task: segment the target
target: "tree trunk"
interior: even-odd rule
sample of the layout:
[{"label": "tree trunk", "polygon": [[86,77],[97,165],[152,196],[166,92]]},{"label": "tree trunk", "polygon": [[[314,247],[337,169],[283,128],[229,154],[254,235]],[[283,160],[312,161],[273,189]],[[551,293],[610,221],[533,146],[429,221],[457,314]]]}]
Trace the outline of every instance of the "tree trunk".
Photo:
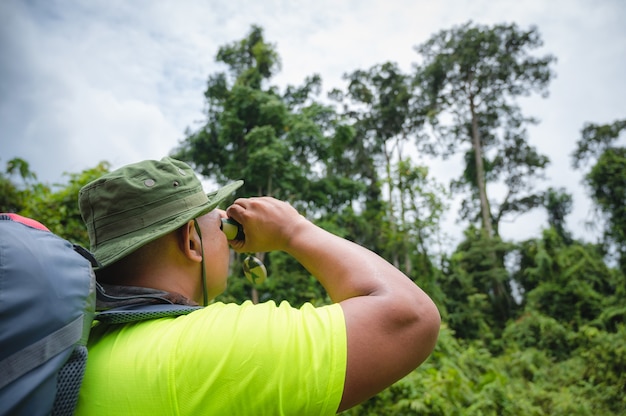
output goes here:
[{"label": "tree trunk", "polygon": [[[489,255],[494,269],[498,267],[497,258],[495,251],[491,249],[493,234],[493,225],[491,217],[490,207],[486,192],[486,185],[484,168],[482,154],[482,149],[478,127],[478,120],[475,111],[474,99],[471,95],[470,100],[470,108],[472,120],[472,144],[474,151],[476,170],[476,180],[479,192],[482,222],[483,225],[482,229],[489,244]],[[495,312],[501,315],[503,321],[508,316],[508,296],[501,282],[496,278],[492,282],[492,287],[494,298],[493,306],[501,310]],[[502,307],[507,310],[503,310],[498,304],[503,301],[507,306]]]},{"label": "tree trunk", "polygon": [[476,171],[476,180],[479,193],[483,229],[489,238],[493,237],[493,233],[490,208],[486,193],[485,173],[484,170],[482,154],[482,148],[480,140],[480,135],[478,129],[478,121],[475,113],[474,98],[470,96],[470,106],[472,125],[472,145],[474,152]]}]

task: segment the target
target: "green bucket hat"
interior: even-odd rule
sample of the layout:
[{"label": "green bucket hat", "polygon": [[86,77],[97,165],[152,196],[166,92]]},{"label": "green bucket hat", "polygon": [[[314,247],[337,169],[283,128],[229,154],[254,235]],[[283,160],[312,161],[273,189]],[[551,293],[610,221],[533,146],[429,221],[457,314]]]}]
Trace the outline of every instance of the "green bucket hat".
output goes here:
[{"label": "green bucket hat", "polygon": [[87,226],[90,242],[90,249],[102,267],[112,264],[148,243],[175,230],[191,220],[210,212],[242,185],[244,181],[235,181],[209,194],[205,193],[199,180],[190,166],[183,162],[166,156],[160,161],[148,160],[128,165],[109,173],[86,185],[79,191],[79,207],[83,220]]}]

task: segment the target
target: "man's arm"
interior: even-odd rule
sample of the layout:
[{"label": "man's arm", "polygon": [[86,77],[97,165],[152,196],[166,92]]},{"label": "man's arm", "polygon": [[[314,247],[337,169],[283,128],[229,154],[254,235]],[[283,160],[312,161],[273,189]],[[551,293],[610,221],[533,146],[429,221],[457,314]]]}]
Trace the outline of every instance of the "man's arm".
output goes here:
[{"label": "man's arm", "polygon": [[289,253],[320,281],[334,302],[339,302],[344,312],[347,330],[347,371],[343,395],[338,411],[342,411],[370,398],[410,372],[425,360],[434,348],[438,335],[440,320],[438,310],[430,298],[404,274],[373,252],[321,229],[300,216],[289,204],[272,198],[238,199],[226,212],[242,224],[246,233],[245,243],[233,243],[235,250],[251,252],[281,250]]}]

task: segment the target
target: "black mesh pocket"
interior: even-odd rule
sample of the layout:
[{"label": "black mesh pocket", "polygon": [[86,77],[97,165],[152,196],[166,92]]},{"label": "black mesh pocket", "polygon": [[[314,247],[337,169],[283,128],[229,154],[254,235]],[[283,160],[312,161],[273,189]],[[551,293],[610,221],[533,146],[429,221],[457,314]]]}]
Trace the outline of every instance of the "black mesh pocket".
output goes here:
[{"label": "black mesh pocket", "polygon": [[86,366],[87,360],[87,347],[78,345],[75,348],[67,362],[60,370],[58,374],[57,387],[57,392],[51,416],[69,416],[73,415],[78,400],[78,396]]}]

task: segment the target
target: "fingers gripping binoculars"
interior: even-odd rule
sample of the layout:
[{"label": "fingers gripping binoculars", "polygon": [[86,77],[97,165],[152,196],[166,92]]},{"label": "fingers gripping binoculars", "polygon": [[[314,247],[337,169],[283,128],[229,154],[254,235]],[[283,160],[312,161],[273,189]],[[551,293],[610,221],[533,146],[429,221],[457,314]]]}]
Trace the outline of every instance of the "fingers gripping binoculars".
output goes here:
[{"label": "fingers gripping binoculars", "polygon": [[[267,277],[267,270],[262,261],[252,255],[248,255],[243,262],[243,269],[245,277],[253,284],[259,284],[264,282]],[[242,225],[233,219],[231,218],[222,218],[221,230],[224,232],[228,240],[243,241],[245,240],[245,236]]]}]

